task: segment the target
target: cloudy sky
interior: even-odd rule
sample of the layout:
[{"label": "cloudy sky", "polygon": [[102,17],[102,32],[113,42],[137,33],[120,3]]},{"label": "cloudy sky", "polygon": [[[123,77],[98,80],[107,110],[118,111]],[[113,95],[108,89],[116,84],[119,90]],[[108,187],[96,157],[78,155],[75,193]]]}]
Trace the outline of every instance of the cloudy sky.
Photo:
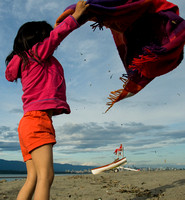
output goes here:
[{"label": "cloudy sky", "polygon": [[[109,92],[121,88],[122,84],[119,78],[125,71],[119,57],[111,34],[108,29],[92,31],[89,22],[70,34],[61,44],[55,53],[55,55],[62,64],[65,72],[67,87],[67,97],[72,111],[70,115],[62,115],[53,118],[54,125],[56,130],[57,140],[57,144],[54,148],[54,161],[60,163],[66,163],[86,165],[102,165],[113,161],[114,157],[113,151],[122,143],[125,149],[125,153],[129,165],[167,165],[173,164],[185,166],[185,77],[185,60],[180,64],[178,68],[171,72],[154,80],[142,91],[133,97],[124,100],[116,104],[108,113],[104,114],[104,112],[107,108],[106,103]],[[21,98],[22,92],[20,81],[17,83],[10,83],[4,78],[5,66],[4,61],[6,57],[10,52],[12,48],[14,38],[20,26],[27,21],[34,21],[45,20],[53,25],[56,19],[63,11],[67,6],[77,2],[74,0],[63,1],[59,0],[4,0],[0,2],[0,20],[1,24],[0,33],[0,89],[1,93],[0,100],[0,158],[8,160],[22,160],[18,139],[17,129],[19,121],[23,115]],[[185,10],[184,1],[180,0],[170,0],[179,6],[181,16],[185,19]]]}]

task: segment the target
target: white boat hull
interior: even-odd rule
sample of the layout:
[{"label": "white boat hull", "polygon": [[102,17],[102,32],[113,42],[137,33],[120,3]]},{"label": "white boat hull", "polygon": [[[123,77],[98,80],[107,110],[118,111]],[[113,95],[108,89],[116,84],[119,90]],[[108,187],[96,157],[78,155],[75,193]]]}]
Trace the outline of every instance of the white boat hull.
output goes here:
[{"label": "white boat hull", "polygon": [[123,158],[118,160],[111,163],[107,165],[102,166],[97,168],[91,169],[92,174],[98,174],[104,171],[112,169],[119,166],[123,165],[127,163],[126,157]]}]

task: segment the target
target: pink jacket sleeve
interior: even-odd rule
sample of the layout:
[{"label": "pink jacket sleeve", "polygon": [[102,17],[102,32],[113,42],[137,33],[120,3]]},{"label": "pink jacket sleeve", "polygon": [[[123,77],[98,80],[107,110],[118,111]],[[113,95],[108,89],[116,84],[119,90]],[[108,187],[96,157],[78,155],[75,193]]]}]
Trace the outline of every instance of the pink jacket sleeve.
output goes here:
[{"label": "pink jacket sleeve", "polygon": [[[50,36],[43,41],[38,43],[33,46],[32,51],[35,54],[39,56],[40,60],[42,60],[46,59],[54,53],[54,51],[64,38],[75,29],[78,27],[79,27],[79,25],[75,19],[70,15],[53,30],[51,31]],[[5,72],[5,76],[7,80],[12,82],[18,79],[19,68],[21,65],[22,59],[17,55],[15,55],[9,63],[7,67]]]},{"label": "pink jacket sleeve", "polygon": [[34,54],[38,55],[39,59],[42,60],[46,59],[54,53],[54,51],[66,36],[79,26],[79,25],[75,19],[70,15],[63,21],[53,30],[51,31],[50,35],[51,36],[47,38],[42,42],[40,42],[33,46],[32,50],[34,53]]},{"label": "pink jacket sleeve", "polygon": [[22,60],[18,55],[15,55],[9,63],[7,67],[5,72],[5,76],[8,81],[12,82],[16,80],[17,80],[19,71],[19,67],[21,66]]}]

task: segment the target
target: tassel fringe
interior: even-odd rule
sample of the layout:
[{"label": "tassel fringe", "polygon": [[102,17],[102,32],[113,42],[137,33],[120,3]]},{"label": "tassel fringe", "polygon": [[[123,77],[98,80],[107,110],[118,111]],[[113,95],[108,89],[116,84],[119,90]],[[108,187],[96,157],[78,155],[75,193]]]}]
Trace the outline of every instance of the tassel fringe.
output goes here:
[{"label": "tassel fringe", "polygon": [[[120,76],[120,80],[124,83],[123,85],[123,89],[121,89],[114,91],[111,92],[108,98],[110,101],[111,102],[107,102],[108,108],[105,112],[105,113],[117,102],[126,97],[132,96],[142,89],[142,87],[137,85],[131,86],[135,88],[135,92],[134,90],[131,92],[128,91],[129,96],[127,95],[124,96],[123,92],[125,91],[125,95],[127,91],[125,89],[126,85],[127,87],[128,82],[137,77],[138,77],[138,71],[140,74],[140,70],[141,72],[143,66],[145,63],[154,62],[158,59],[155,53],[152,53],[150,49],[145,48],[144,51],[145,51],[145,55],[142,55],[138,58],[134,58],[131,65],[129,65],[129,69],[130,68],[132,72],[131,72],[127,74],[123,74],[121,78]],[[136,75],[134,72],[136,69]],[[141,77],[141,74],[140,75]],[[133,82],[134,84],[134,81]],[[137,86],[139,87],[136,87]]]},{"label": "tassel fringe", "polygon": [[140,55],[140,57],[138,58],[134,58],[131,65],[130,64],[129,68],[136,68],[138,70],[142,69],[143,65],[143,64],[151,62],[154,62],[158,60],[157,56],[156,54],[151,52],[152,51],[146,48],[144,49],[147,55]]},{"label": "tassel fringe", "polygon": [[119,89],[115,91],[111,91],[111,92],[108,98],[106,98],[110,100],[110,102],[108,102],[105,104],[109,106],[107,110],[106,109],[105,114],[114,104],[115,103],[119,101],[120,100],[120,96],[124,90],[125,87],[129,80],[130,79],[128,79],[121,77],[120,76],[120,80],[124,83],[123,85],[123,89]]},{"label": "tassel fringe", "polygon": [[90,25],[93,30],[93,33],[95,31],[98,26],[99,30],[103,30],[103,24],[100,22],[96,22]]}]

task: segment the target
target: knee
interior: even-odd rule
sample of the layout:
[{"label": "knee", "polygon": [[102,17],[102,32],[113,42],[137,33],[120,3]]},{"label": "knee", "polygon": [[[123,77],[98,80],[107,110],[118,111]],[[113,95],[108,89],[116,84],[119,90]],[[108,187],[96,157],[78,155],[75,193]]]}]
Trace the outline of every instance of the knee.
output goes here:
[{"label": "knee", "polygon": [[37,175],[35,171],[31,171],[33,172],[29,172],[27,175],[27,177],[26,182],[31,185],[34,186],[36,185],[37,177]]},{"label": "knee", "polygon": [[37,174],[37,181],[44,181],[44,182],[49,184],[51,186],[53,182],[54,178],[54,170],[52,169],[48,170],[50,171],[44,170],[40,173]]},{"label": "knee", "polygon": [[54,178],[54,170],[51,170],[48,175],[48,180],[50,185],[52,185]]}]

